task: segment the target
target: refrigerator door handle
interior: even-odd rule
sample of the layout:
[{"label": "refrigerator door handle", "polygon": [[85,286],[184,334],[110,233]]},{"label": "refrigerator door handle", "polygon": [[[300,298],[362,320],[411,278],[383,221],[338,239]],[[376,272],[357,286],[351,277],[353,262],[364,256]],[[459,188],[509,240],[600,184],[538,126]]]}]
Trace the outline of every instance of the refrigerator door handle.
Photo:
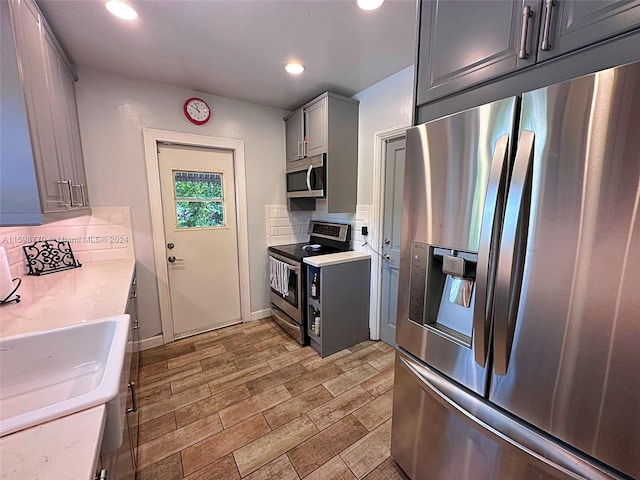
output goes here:
[{"label": "refrigerator door handle", "polygon": [[491,327],[491,316],[494,280],[495,276],[495,260],[497,256],[497,247],[499,239],[508,163],[507,158],[509,148],[509,135],[503,135],[496,142],[484,205],[481,227],[476,275],[476,297],[473,316],[473,345],[476,362],[482,367],[486,366]]},{"label": "refrigerator door handle", "polygon": [[528,219],[531,201],[531,182],[535,134],[530,131],[521,131],[505,209],[504,222],[495,287],[494,336],[494,373],[498,375],[506,375],[512,346],[521,288],[529,223]]}]

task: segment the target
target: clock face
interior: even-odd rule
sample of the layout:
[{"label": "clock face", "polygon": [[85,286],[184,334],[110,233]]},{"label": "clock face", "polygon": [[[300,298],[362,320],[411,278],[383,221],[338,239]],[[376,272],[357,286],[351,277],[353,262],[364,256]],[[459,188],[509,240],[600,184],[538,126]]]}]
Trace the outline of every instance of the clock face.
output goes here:
[{"label": "clock face", "polygon": [[194,97],[187,100],[184,105],[184,113],[188,120],[197,125],[202,125],[209,121],[211,114],[210,108],[205,101],[199,98]]}]

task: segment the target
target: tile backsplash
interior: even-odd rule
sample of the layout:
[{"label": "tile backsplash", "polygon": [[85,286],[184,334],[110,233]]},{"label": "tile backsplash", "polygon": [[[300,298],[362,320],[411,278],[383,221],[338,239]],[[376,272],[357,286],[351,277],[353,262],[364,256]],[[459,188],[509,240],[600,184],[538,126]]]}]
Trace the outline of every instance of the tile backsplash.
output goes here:
[{"label": "tile backsplash", "polygon": [[311,218],[311,212],[289,212],[286,205],[266,205],[265,210],[267,246],[307,242],[310,238],[307,232],[309,221]]},{"label": "tile backsplash", "polygon": [[16,277],[25,275],[28,270],[24,253],[22,247],[38,241],[51,239],[69,241],[75,257],[82,263],[90,263],[128,259],[134,258],[134,251],[129,207],[93,207],[91,216],[83,216],[36,226],[22,226],[0,227],[0,245],[5,248],[12,276]]},{"label": "tile backsplash", "polygon": [[309,212],[289,212],[286,205],[269,205],[265,206],[267,245],[280,245],[284,244],[308,242],[309,238],[307,231],[310,219],[316,220],[343,223],[350,223],[352,227],[352,245],[355,250],[360,250],[364,239],[361,234],[361,226],[369,226],[373,207],[369,205],[358,205],[355,214],[328,214],[326,201],[316,199],[316,210]]}]

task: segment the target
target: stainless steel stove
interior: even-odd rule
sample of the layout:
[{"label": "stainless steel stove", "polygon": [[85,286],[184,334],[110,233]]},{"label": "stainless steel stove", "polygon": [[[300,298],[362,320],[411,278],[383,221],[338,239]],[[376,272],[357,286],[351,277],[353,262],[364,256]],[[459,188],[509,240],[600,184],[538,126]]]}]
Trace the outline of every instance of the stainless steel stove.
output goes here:
[{"label": "stainless steel stove", "polygon": [[271,298],[272,317],[282,328],[298,342],[303,345],[308,344],[308,336],[305,328],[306,322],[304,306],[306,302],[307,283],[302,261],[304,257],[328,254],[351,250],[351,226],[347,224],[313,221],[309,223],[310,242],[275,246],[269,247],[269,262],[272,278],[274,274],[273,269],[281,266],[280,262],[286,265],[285,281],[280,283],[280,288],[274,288],[273,281],[271,285]]}]

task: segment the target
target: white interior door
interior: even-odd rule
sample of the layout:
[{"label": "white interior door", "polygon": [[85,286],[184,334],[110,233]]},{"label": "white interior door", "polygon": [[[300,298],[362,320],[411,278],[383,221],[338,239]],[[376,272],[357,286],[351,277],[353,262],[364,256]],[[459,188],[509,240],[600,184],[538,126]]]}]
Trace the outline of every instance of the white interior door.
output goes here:
[{"label": "white interior door", "polygon": [[383,241],[381,249],[383,255],[382,264],[381,313],[381,340],[395,347],[395,334],[397,310],[401,223],[405,158],[405,136],[386,142],[386,148],[384,169],[385,173],[383,217]]},{"label": "white interior door", "polygon": [[180,338],[241,321],[236,204],[233,153],[229,151],[176,145],[159,145],[158,152],[170,298],[174,338]]}]

